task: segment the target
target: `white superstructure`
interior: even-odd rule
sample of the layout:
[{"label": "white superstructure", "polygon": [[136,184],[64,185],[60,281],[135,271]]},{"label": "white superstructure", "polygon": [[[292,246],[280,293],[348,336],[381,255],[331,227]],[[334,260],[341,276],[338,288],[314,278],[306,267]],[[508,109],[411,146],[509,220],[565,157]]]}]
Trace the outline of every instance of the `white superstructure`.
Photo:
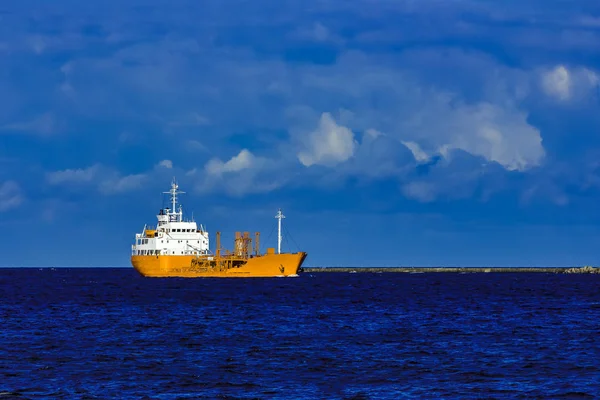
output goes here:
[{"label": "white superstructure", "polygon": [[177,184],[174,180],[169,191],[165,193],[171,194],[171,208],[167,207],[160,210],[157,216],[158,221],[156,228],[152,228],[145,226],[142,233],[136,233],[136,242],[132,247],[132,255],[168,255],[173,256],[180,255],[202,255],[209,254],[209,235],[201,224],[199,228],[194,221],[184,221],[181,204],[177,211],[177,195],[184,192],[180,191]]}]

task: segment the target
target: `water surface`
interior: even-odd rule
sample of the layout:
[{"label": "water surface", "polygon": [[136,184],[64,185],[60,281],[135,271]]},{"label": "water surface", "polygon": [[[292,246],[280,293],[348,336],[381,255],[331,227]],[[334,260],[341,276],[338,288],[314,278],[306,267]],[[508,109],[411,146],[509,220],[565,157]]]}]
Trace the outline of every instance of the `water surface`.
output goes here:
[{"label": "water surface", "polygon": [[296,278],[249,279],[152,279],[139,277],[132,269],[0,269],[0,398],[148,398],[157,399],[216,398],[305,399],[494,398],[593,398],[600,393],[600,275],[530,274],[501,274],[305,273]]}]

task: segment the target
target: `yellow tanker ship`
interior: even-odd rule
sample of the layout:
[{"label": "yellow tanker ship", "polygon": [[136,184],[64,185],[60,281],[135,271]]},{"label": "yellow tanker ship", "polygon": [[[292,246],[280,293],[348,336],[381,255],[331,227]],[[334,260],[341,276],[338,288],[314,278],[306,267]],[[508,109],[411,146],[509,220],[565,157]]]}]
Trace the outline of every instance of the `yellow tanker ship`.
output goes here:
[{"label": "yellow tanker ship", "polygon": [[178,186],[174,181],[169,192],[163,192],[170,194],[172,207],[167,207],[160,210],[157,216],[158,222],[156,227],[144,227],[142,233],[136,233],[136,241],[132,248],[131,264],[140,274],[147,277],[279,277],[296,276],[307,255],[305,252],[289,253],[281,253],[281,222],[284,217],[280,209],[275,217],[278,221],[278,248],[276,253],[274,248],[267,248],[266,254],[260,254],[259,233],[255,234],[254,247],[248,232],[236,232],[233,251],[222,249],[220,242],[220,231],[216,235],[216,250],[214,254],[209,251],[209,236],[202,225],[198,226],[193,220],[184,221],[182,207],[177,208],[177,195],[184,192],[178,191]]}]

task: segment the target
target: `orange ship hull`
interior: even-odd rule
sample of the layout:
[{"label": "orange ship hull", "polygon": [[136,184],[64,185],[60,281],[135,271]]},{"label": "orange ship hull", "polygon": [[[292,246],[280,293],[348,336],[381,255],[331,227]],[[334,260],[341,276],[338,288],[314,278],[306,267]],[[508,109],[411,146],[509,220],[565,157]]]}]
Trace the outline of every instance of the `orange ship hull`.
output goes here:
[{"label": "orange ship hull", "polygon": [[303,252],[296,253],[269,254],[243,259],[223,257],[199,257],[191,255],[135,255],[131,257],[131,262],[134,268],[142,275],[146,277],[184,277],[188,278],[199,277],[272,277],[296,275],[305,259],[307,254]]}]

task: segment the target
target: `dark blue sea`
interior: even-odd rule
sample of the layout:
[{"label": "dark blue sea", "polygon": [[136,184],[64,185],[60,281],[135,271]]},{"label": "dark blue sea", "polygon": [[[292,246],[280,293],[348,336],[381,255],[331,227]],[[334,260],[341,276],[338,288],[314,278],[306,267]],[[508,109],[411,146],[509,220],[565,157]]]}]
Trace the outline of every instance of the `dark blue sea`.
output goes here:
[{"label": "dark blue sea", "polygon": [[245,279],[143,279],[132,269],[56,269],[0,269],[0,398],[29,399],[294,399],[525,398],[558,399],[594,398],[600,395],[600,275],[528,274],[378,273],[305,273],[296,278]]}]

